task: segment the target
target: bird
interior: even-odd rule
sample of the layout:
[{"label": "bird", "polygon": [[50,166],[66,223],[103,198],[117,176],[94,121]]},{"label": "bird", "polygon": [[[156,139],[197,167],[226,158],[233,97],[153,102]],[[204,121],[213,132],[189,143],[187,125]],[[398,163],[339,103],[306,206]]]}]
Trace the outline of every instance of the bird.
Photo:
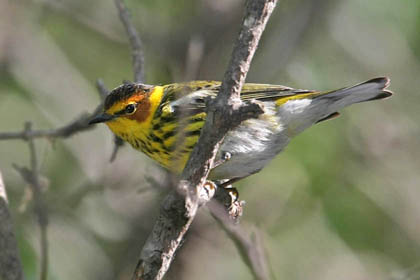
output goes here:
[{"label": "bird", "polygon": [[[330,91],[302,90],[280,85],[245,83],[242,88],[240,97],[243,102],[256,101],[263,105],[263,112],[259,117],[246,120],[228,132],[221,144],[215,160],[223,163],[211,170],[209,180],[233,180],[247,177],[260,171],[278,154],[283,151],[293,137],[315,124],[339,116],[338,111],[352,104],[387,98],[393,94],[388,88],[391,79],[384,77],[379,77],[352,86]],[[126,83],[112,90],[103,102],[103,111],[90,119],[89,124],[105,123],[114,134],[151,158],[174,174],[180,174],[200,136],[201,130],[206,119],[207,101],[216,97],[221,87],[221,81],[191,81],[164,85],[150,85],[139,83]],[[229,160],[223,160],[228,155]]]}]

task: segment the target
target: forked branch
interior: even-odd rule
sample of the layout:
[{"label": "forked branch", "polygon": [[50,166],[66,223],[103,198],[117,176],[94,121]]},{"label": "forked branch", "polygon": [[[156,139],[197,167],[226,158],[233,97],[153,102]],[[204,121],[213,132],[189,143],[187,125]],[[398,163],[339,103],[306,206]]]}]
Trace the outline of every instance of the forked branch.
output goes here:
[{"label": "forked branch", "polygon": [[240,99],[240,92],[250,66],[251,61],[257,47],[261,35],[277,1],[273,0],[249,0],[247,4],[239,36],[235,44],[231,59],[222,83],[221,89],[217,97],[208,106],[206,122],[204,126],[199,140],[192,153],[182,174],[178,190],[182,190],[185,195],[180,195],[175,191],[168,195],[162,204],[159,216],[150,235],[143,248],[133,279],[162,279],[169,268],[175,253],[179,247],[195,216],[200,202],[196,193],[202,193],[202,188],[213,165],[219,146],[227,132],[238,125],[244,120],[255,117],[262,113],[262,109],[258,103],[243,104]]},{"label": "forked branch", "polygon": [[[39,168],[39,164],[36,152],[34,141],[32,138],[27,139],[30,153],[30,169],[24,167],[20,167],[14,164],[14,167],[17,171],[28,184],[31,188],[33,196],[34,206],[34,211],[37,217],[38,223],[40,230],[40,246],[41,250],[40,255],[40,280],[47,280],[48,276],[48,265],[49,261],[47,233],[48,221],[48,215],[47,208],[42,195],[42,185],[40,181]],[[24,131],[27,135],[31,133],[32,127],[31,122],[26,122]]]}]

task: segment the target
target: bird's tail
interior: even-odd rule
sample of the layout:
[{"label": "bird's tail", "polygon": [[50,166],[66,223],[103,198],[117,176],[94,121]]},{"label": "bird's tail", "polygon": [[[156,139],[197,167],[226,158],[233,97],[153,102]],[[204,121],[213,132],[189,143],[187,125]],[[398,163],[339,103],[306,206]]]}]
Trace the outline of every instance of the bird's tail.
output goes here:
[{"label": "bird's tail", "polygon": [[356,103],[374,100],[386,98],[392,95],[392,91],[386,90],[390,82],[390,79],[386,77],[378,77],[359,84],[349,87],[327,92],[319,96],[323,99],[325,98],[334,101],[333,103],[339,109],[350,105]]},{"label": "bird's tail", "polygon": [[[285,108],[280,111],[283,121],[288,124],[289,133],[292,136],[296,135],[313,124],[336,117],[339,115],[338,111],[351,104],[386,98],[392,95],[391,91],[387,90],[390,80],[384,76],[379,78],[375,78],[357,85],[332,91],[324,92],[317,92],[310,102],[294,104],[296,106],[288,106],[291,108]],[[307,105],[304,110],[297,110],[305,104]]]},{"label": "bird's tail", "polygon": [[322,100],[322,103],[327,105],[324,112],[328,113],[320,116],[319,119],[315,120],[316,123],[334,118],[340,115],[337,111],[343,108],[352,104],[374,100],[383,99],[389,97],[393,94],[391,91],[387,90],[387,88],[390,83],[390,79],[386,77],[379,77],[367,81],[353,86],[340,89],[319,94],[316,98]]}]

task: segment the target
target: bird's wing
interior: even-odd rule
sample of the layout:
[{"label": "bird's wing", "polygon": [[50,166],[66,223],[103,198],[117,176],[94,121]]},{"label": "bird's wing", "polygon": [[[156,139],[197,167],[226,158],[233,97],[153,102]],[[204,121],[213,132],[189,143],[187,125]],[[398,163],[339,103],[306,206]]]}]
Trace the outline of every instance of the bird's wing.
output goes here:
[{"label": "bird's wing", "polygon": [[[171,84],[164,87],[165,94],[161,103],[161,111],[169,114],[173,114],[177,115],[181,113],[188,116],[205,112],[206,104],[206,98],[215,98],[219,92],[221,83],[214,81],[192,81],[194,82]],[[313,93],[314,91],[295,89],[289,87],[278,85],[246,83],[243,87],[241,93],[241,99],[245,101],[253,100],[270,101],[276,101],[285,98],[301,94]]]},{"label": "bird's wing", "polygon": [[[213,90],[213,88],[218,86],[209,81],[198,81],[196,82],[171,84],[164,86],[164,95],[160,104],[157,113],[169,117],[180,117],[181,114],[184,117],[199,114],[205,112],[206,104],[206,98],[209,97],[211,98],[217,96],[217,91]],[[203,87],[209,85],[205,88]]]},{"label": "bird's wing", "polygon": [[241,99],[244,100],[252,100],[252,99],[264,101],[276,101],[285,98],[302,94],[312,93],[315,91],[296,89],[280,85],[260,84],[247,83],[243,87],[241,93]]}]

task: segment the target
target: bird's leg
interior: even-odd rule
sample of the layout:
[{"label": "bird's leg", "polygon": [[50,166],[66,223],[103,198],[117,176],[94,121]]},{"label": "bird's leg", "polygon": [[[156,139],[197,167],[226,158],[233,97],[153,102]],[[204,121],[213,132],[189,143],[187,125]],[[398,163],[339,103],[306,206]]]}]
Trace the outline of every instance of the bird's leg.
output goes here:
[{"label": "bird's leg", "polygon": [[[228,209],[229,215],[232,219],[236,221],[241,215],[242,217],[244,201],[239,200],[239,193],[236,188],[231,185],[248,176],[243,177],[237,177],[226,180],[221,180],[214,183],[218,186],[215,195],[216,199],[220,201]],[[213,168],[215,168],[223,164],[227,161],[231,159],[232,156],[230,152],[222,151],[220,159],[214,163]]]},{"label": "bird's leg", "polygon": [[217,184],[218,187],[215,195],[216,199],[223,203],[228,210],[230,216],[233,220],[238,221],[238,217],[242,216],[243,210],[243,206],[246,202],[239,199],[239,193],[236,188],[231,185],[245,177],[240,177],[238,178],[233,178],[226,181],[219,181]]}]

